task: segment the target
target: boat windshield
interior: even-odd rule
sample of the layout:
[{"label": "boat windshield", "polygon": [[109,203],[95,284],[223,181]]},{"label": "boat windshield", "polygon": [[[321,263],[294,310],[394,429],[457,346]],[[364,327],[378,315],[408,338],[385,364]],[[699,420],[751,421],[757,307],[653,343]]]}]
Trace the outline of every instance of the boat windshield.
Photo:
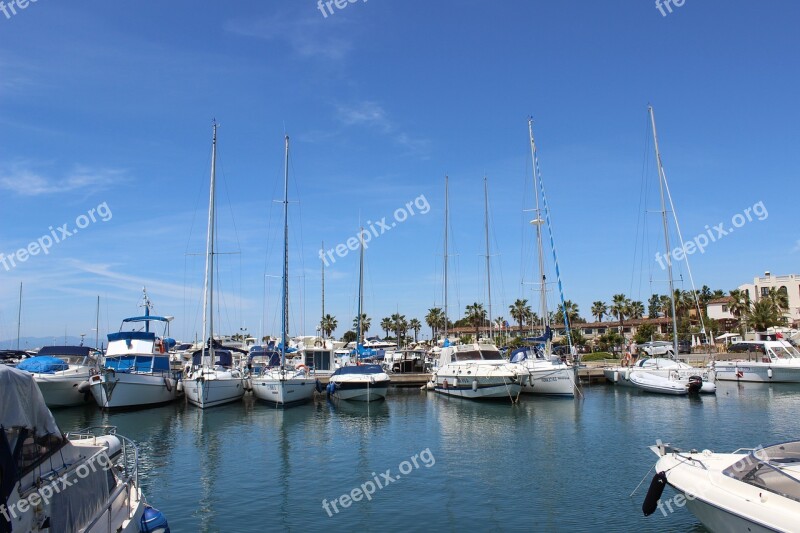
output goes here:
[{"label": "boat windshield", "polygon": [[727,476],[796,501],[800,502],[800,480],[797,476],[800,472],[800,441],[787,443],[754,450],[745,457],[728,468],[723,473]]},{"label": "boat windshield", "polygon": [[786,347],[780,346],[776,346],[769,348],[776,358],[781,359],[790,359],[796,356],[795,354],[789,351]]},{"label": "boat windshield", "polygon": [[502,360],[502,355],[498,352],[500,351],[487,350],[483,350],[481,351],[482,359],[487,360]]},{"label": "boat windshield", "polygon": [[464,361],[481,360],[481,352],[474,350],[467,351],[460,351],[455,353],[455,361]]}]

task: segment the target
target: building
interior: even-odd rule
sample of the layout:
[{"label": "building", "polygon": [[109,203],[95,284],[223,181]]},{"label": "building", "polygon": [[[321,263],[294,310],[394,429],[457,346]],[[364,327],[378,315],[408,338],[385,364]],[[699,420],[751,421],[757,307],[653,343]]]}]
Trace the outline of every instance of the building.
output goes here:
[{"label": "building", "polygon": [[752,284],[744,284],[738,287],[739,290],[746,291],[753,303],[758,301],[769,293],[769,290],[773,288],[786,293],[789,301],[789,308],[786,314],[790,324],[797,326],[800,322],[800,275],[795,274],[779,276],[772,275],[768,270],[762,277],[755,277]]},{"label": "building", "polygon": [[735,330],[739,324],[737,317],[732,313],[730,308],[733,298],[728,296],[708,301],[706,308],[707,317],[716,321],[721,332],[730,332]]}]

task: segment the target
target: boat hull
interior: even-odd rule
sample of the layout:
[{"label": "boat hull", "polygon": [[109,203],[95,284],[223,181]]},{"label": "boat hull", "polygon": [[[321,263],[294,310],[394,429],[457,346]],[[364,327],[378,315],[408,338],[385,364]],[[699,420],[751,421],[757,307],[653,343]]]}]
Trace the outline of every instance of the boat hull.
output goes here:
[{"label": "boat hull", "polygon": [[[671,372],[676,372],[672,369],[660,369],[648,368],[644,370],[639,370],[635,367],[616,367],[604,369],[604,376],[607,381],[619,386],[634,389],[639,388],[637,385],[631,382],[630,377],[631,373],[641,371],[665,378],[668,378]],[[716,375],[713,370],[703,369],[698,368],[696,371],[688,371],[684,369],[679,370],[680,375],[688,380],[689,375],[696,375],[701,377],[703,381],[700,391],[701,394],[716,394],[716,386],[714,382]]]},{"label": "boat hull", "polygon": [[800,383],[800,366],[796,365],[789,365],[783,366],[770,363],[726,361],[715,363],[716,376],[719,381],[733,381],[767,383],[773,382],[778,383]]},{"label": "boat hull", "polygon": [[522,387],[522,393],[529,394],[557,396],[574,397],[575,391],[575,384],[573,380],[574,372],[571,368],[565,366],[561,367],[554,367],[541,369],[537,368],[529,369],[529,378]]},{"label": "boat hull", "polygon": [[356,382],[358,383],[346,382],[336,382],[336,387],[335,391],[332,395],[333,399],[355,401],[363,401],[367,402],[383,400],[387,396],[389,380],[374,383]]},{"label": "boat hull", "polygon": [[77,391],[80,384],[87,381],[90,377],[88,370],[86,373],[65,375],[34,374],[34,378],[44,398],[45,402],[48,407],[67,407],[80,405],[92,400],[87,395]]},{"label": "boat hull", "polygon": [[280,406],[298,405],[309,401],[313,398],[316,380],[313,378],[292,378],[283,380],[266,378],[251,378],[251,385],[254,396],[261,401],[275,405]]},{"label": "boat hull", "polygon": [[440,382],[434,385],[434,390],[438,393],[448,396],[476,400],[509,400],[514,401],[522,391],[522,387],[519,383],[493,384],[479,385],[476,390],[472,385],[454,386]]},{"label": "boat hull", "polygon": [[189,403],[197,407],[204,408],[209,408],[241,400],[244,395],[244,381],[241,377],[223,378],[218,378],[199,377],[191,379],[185,379],[183,383],[184,392]]},{"label": "boat hull", "polygon": [[109,372],[104,374],[92,376],[90,380],[90,390],[97,404],[103,409],[125,409],[151,407],[175,401],[178,395],[177,384],[173,378],[161,375],[129,373],[119,373]]},{"label": "boat hull", "polygon": [[634,372],[630,374],[629,380],[635,388],[651,393],[669,395],[687,395],[689,391],[686,385],[676,381],[672,381],[667,378],[650,374],[643,372]]}]

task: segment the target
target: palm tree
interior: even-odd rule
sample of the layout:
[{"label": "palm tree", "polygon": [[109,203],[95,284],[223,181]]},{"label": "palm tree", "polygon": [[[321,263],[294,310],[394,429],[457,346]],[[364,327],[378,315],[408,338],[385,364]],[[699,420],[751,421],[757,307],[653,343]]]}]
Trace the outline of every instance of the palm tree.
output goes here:
[{"label": "palm tree", "polygon": [[418,319],[414,318],[409,321],[408,325],[409,329],[414,330],[414,341],[416,345],[418,338],[418,334],[422,327],[421,323]]},{"label": "palm tree", "polygon": [[781,317],[789,308],[788,294],[784,286],[779,289],[770,288],[767,297],[774,311]]},{"label": "palm tree", "polygon": [[643,302],[639,301],[635,301],[630,303],[629,312],[629,318],[634,319],[640,319],[643,317],[645,309]]},{"label": "palm tree", "polygon": [[479,329],[481,325],[483,325],[486,320],[486,312],[484,309],[482,304],[476,302],[466,307],[466,315],[465,317],[470,325],[474,326],[476,331],[476,343],[479,339]]},{"label": "palm tree", "polygon": [[733,290],[729,293],[732,300],[729,305],[729,307],[731,314],[740,320],[740,333],[744,334],[747,328],[747,319],[750,312],[751,303],[748,291],[743,291],[736,289],[738,290]]},{"label": "palm tree", "polygon": [[630,300],[623,294],[615,294],[612,298],[612,304],[609,310],[612,315],[616,316],[620,324],[620,334],[623,334],[624,330],[624,318],[630,313]]},{"label": "palm tree", "polygon": [[524,323],[531,313],[531,310],[527,299],[518,299],[509,307],[509,311],[512,318],[517,321],[520,333]]},{"label": "palm tree", "polygon": [[598,322],[602,322],[603,317],[608,313],[608,306],[605,302],[601,301],[595,301],[592,305],[591,312],[594,317],[596,317]]},{"label": "palm tree", "polygon": [[361,318],[361,332],[358,331],[358,316],[353,321],[353,328],[358,335],[358,341],[362,341],[361,340],[362,335],[367,333],[369,329],[371,324],[371,320],[366,313],[362,313]]},{"label": "palm tree", "polygon": [[408,328],[408,323],[406,320],[405,315],[401,315],[398,313],[391,315],[391,320],[393,329],[397,335],[397,345],[401,347],[401,340],[405,335]]},{"label": "palm tree", "polygon": [[669,295],[661,295],[659,299],[660,307],[660,313],[665,317],[671,316],[672,303]]},{"label": "palm tree", "polygon": [[580,319],[579,314],[579,306],[570,300],[566,300],[563,304],[559,304],[558,309],[555,315],[555,322],[558,324],[562,324],[567,325],[564,319],[564,309],[566,309],[566,317],[570,325]]},{"label": "palm tree", "polygon": [[330,337],[332,333],[338,326],[338,322],[336,318],[330,314],[326,314],[321,321],[320,326],[324,333],[326,337]]},{"label": "palm tree", "polygon": [[385,331],[385,339],[389,337],[389,332],[392,328],[392,322],[390,318],[386,317],[381,320],[380,326],[383,331]]},{"label": "palm tree", "polygon": [[444,327],[444,316],[442,308],[430,308],[425,318],[426,323],[431,329],[431,337],[434,341],[437,337],[439,329]]},{"label": "palm tree", "polygon": [[503,330],[505,327],[505,318],[501,316],[497,317],[494,321],[494,325],[496,329]]},{"label": "palm tree", "polygon": [[770,327],[781,324],[784,320],[783,313],[776,310],[769,297],[765,297],[754,304],[748,314],[748,318],[755,331],[765,331]]}]

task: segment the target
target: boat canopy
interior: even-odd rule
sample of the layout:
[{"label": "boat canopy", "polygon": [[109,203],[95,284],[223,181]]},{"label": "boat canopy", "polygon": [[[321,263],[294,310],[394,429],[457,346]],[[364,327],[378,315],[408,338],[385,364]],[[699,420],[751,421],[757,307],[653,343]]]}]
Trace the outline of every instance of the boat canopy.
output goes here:
[{"label": "boat canopy", "polygon": [[154,332],[132,331],[119,331],[121,332],[111,333],[107,335],[109,342],[124,340],[129,341],[136,340],[155,341],[156,336]]},{"label": "boat canopy", "polygon": [[138,322],[157,321],[166,322],[170,322],[175,318],[171,316],[143,315],[145,316],[140,316],[127,318],[123,319],[123,323]]},{"label": "boat canopy", "polygon": [[366,365],[353,365],[342,367],[336,370],[333,375],[335,376],[346,375],[359,375],[379,373],[383,373],[384,371],[380,365],[370,364]]},{"label": "boat canopy", "polygon": [[[723,471],[723,474],[737,480],[800,502],[800,481],[797,477],[797,468],[800,463],[800,440],[753,450],[745,457]],[[785,473],[784,469],[790,473]]]},{"label": "boat canopy", "polygon": [[530,347],[522,347],[515,350],[512,353],[510,360],[511,363],[519,363],[525,360],[530,359],[544,359],[544,355],[540,347],[536,346]]},{"label": "boat canopy", "polygon": [[49,374],[54,374],[57,372],[64,371],[69,369],[69,364],[58,358],[44,355],[42,356],[38,356],[21,361],[17,366],[18,369],[32,373]]},{"label": "boat canopy", "polygon": [[93,348],[86,346],[45,346],[40,349],[37,355],[42,356],[48,355],[49,356],[79,356],[84,357],[90,355],[94,350]]}]

